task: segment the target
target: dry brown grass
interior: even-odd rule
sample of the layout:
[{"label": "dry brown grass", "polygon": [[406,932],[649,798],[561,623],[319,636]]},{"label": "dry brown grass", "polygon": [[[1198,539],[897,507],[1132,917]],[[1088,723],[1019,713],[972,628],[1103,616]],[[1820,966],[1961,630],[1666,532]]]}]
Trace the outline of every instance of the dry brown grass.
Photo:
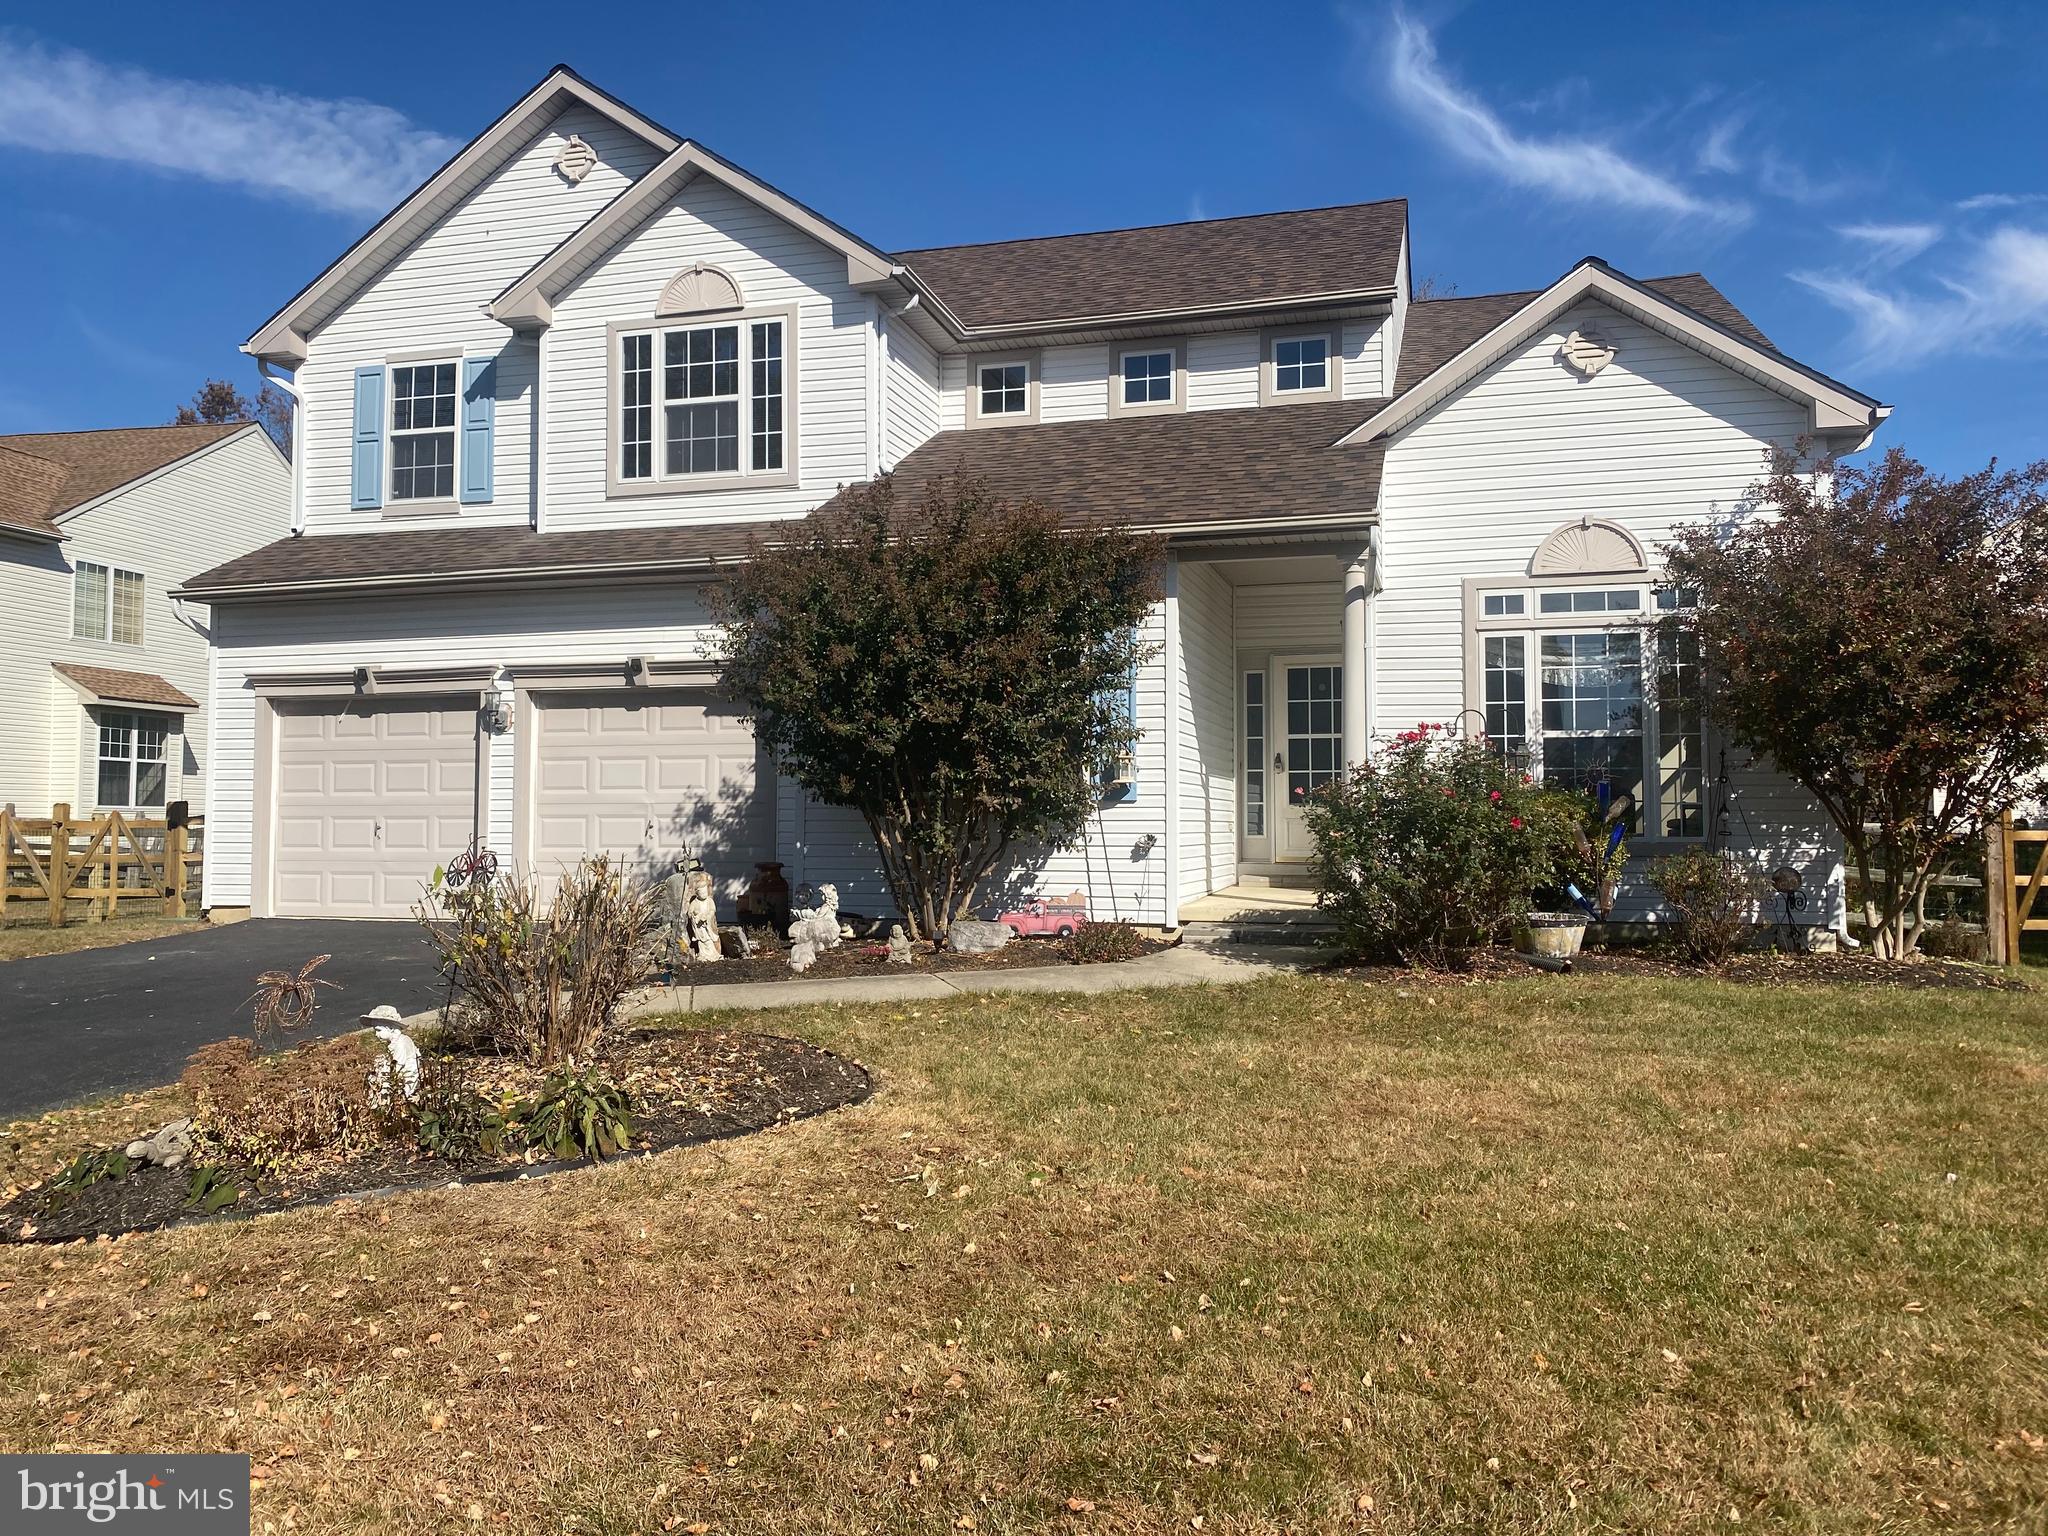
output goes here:
[{"label": "dry brown grass", "polygon": [[103,947],[179,934],[203,926],[198,918],[128,917],[100,923],[75,922],[56,928],[30,923],[11,923],[0,927],[0,962]]},{"label": "dry brown grass", "polygon": [[1490,985],[1370,987],[1323,979],[1098,1000],[1019,998],[788,1013],[771,1024],[858,1055],[884,1085],[869,1104],[755,1138],[517,1187],[436,1192],[68,1249],[0,1251],[0,1445],[8,1449],[236,1449],[256,1457],[258,1531],[1189,1531],[1707,1530],[2035,1529],[2048,1499],[2048,1189],[2039,1132],[2048,1103],[2048,997],[1536,979]]}]

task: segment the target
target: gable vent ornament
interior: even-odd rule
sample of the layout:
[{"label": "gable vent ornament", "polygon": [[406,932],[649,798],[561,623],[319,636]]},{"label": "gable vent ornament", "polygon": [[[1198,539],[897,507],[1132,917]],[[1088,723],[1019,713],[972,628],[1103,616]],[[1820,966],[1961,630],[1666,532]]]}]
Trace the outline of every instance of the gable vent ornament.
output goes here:
[{"label": "gable vent ornament", "polygon": [[1567,336],[1558,353],[1564,363],[1589,380],[1597,375],[1615,356],[1615,347],[1599,334],[1588,331],[1574,330]]},{"label": "gable vent ornament", "polygon": [[553,161],[553,168],[570,185],[579,184],[597,164],[596,152],[578,135],[572,134],[559,150]]}]

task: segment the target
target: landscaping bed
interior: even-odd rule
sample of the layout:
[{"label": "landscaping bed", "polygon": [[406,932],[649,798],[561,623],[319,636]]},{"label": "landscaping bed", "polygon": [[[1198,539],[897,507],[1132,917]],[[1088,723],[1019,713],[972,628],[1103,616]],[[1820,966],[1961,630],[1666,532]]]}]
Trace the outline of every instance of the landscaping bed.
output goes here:
[{"label": "landscaping bed", "polygon": [[[1572,977],[1618,977],[1716,980],[1755,985],[1836,984],[1883,990],[2032,990],[2032,983],[2014,972],[1970,962],[1921,957],[1900,961],[1883,960],[1867,953],[1847,952],[1804,954],[1772,952],[1741,953],[1712,966],[1695,963],[1674,947],[1648,947],[1640,949],[1587,949],[1573,959]],[[1336,961],[1327,970],[1355,980],[1396,980],[1426,975],[1434,980],[1479,982],[1538,973],[1525,961],[1506,948],[1473,951],[1468,969],[1420,971],[1393,965]],[[1559,977],[1560,984],[1570,985],[1571,977]]]},{"label": "landscaping bed", "polygon": [[[579,1165],[531,1147],[432,1156],[416,1137],[398,1136],[261,1162],[200,1153],[175,1169],[144,1164],[69,1190],[53,1178],[17,1193],[0,1207],[0,1240],[50,1242],[157,1228],[192,1220],[223,1220],[323,1202],[347,1195],[553,1171]],[[594,1062],[632,1101],[632,1130],[626,1154],[635,1155],[753,1132],[862,1100],[871,1092],[868,1074],[857,1063],[793,1038],[754,1033],[644,1029],[613,1034]],[[481,1101],[502,1106],[538,1092],[544,1075],[511,1057],[465,1060],[470,1087]],[[235,1189],[234,1199],[215,1211],[194,1195],[194,1175],[201,1165],[217,1171],[217,1186]],[[154,1118],[133,1128],[139,1137],[162,1122],[163,1102],[148,1104]]]},{"label": "landscaping bed", "polygon": [[[992,970],[1104,962],[1111,957],[1088,951],[1082,938],[1015,938],[999,949],[983,953],[953,953],[924,942],[914,945],[909,963],[891,964],[885,939],[856,938],[820,952],[810,967],[801,973],[791,971],[786,946],[760,930],[749,930],[757,946],[755,955],[744,959],[730,955],[715,963],[691,962],[674,974],[673,985],[694,986],[834,978],[909,975],[931,972]],[[1126,952],[1115,959],[1133,959],[1174,947],[1178,941],[1125,929],[1130,937],[1120,940]],[[1098,924],[1098,934],[1112,925]]]}]

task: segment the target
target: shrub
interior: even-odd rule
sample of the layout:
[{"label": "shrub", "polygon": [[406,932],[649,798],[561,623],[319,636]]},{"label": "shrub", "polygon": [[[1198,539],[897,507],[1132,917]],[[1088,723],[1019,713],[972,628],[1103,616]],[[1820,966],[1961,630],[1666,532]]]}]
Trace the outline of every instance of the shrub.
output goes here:
[{"label": "shrub", "polygon": [[1340,945],[1353,954],[1396,957],[1409,964],[1446,965],[1504,934],[1528,907],[1530,893],[1549,876],[1554,850],[1569,836],[1555,802],[1498,759],[1482,741],[1457,740],[1446,726],[1423,725],[1400,735],[1372,759],[1310,796],[1303,810],[1316,847],[1313,862],[1319,906],[1337,921]]},{"label": "shrub", "polygon": [[632,886],[600,855],[563,874],[545,905],[534,878],[509,875],[457,889],[444,889],[437,871],[434,893],[415,910],[439,951],[444,970],[456,971],[466,994],[467,1020],[493,1047],[543,1067],[588,1058],[614,1019],[620,1002],[648,971],[652,954],[654,891]]},{"label": "shrub", "polygon": [[1134,958],[1145,951],[1144,940],[1130,924],[1122,921],[1086,923],[1077,930],[1069,942],[1074,960],[1078,963],[1115,962]]},{"label": "shrub", "polygon": [[78,1193],[100,1182],[125,1178],[131,1170],[131,1164],[123,1149],[113,1148],[81,1153],[64,1166],[51,1181],[51,1188],[64,1196]]},{"label": "shrub", "polygon": [[525,1142],[562,1158],[580,1156],[595,1162],[629,1147],[632,1128],[631,1104],[624,1090],[597,1073],[589,1070],[560,1070],[547,1077],[538,1096],[517,1106],[512,1113]]},{"label": "shrub", "polygon": [[1707,965],[1721,964],[1737,947],[1752,924],[1758,890],[1753,876],[1731,853],[1692,849],[1657,860],[1650,868],[1648,880],[1679,916],[1677,942],[1694,961]]},{"label": "shrub", "polygon": [[194,1100],[196,1128],[212,1143],[235,1156],[261,1164],[294,1153],[323,1148],[351,1149],[378,1139],[391,1127],[391,1111],[377,1102],[371,1091],[371,1073],[384,1057],[373,1035],[359,1034],[307,1044],[269,1061],[257,1058],[252,1040],[228,1039],[201,1048],[192,1055],[181,1079]]},{"label": "shrub", "polygon": [[185,1207],[206,1214],[214,1214],[240,1199],[241,1191],[224,1169],[216,1165],[208,1164],[194,1167],[188,1177]]},{"label": "shrub", "polygon": [[422,1055],[419,1083],[414,1103],[414,1129],[421,1151],[440,1160],[460,1162],[503,1151],[509,1138],[506,1118],[478,1087],[463,1063],[444,1055]]}]

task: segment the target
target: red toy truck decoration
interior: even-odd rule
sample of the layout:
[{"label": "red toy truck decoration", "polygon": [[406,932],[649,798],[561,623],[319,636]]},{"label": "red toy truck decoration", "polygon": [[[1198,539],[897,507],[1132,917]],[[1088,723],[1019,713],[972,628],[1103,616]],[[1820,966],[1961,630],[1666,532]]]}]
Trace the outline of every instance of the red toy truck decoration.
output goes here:
[{"label": "red toy truck decoration", "polygon": [[1031,900],[1022,909],[1003,913],[997,920],[1008,928],[1019,938],[1037,936],[1070,937],[1087,923],[1085,894],[1076,890],[1063,898],[1040,898]]}]

